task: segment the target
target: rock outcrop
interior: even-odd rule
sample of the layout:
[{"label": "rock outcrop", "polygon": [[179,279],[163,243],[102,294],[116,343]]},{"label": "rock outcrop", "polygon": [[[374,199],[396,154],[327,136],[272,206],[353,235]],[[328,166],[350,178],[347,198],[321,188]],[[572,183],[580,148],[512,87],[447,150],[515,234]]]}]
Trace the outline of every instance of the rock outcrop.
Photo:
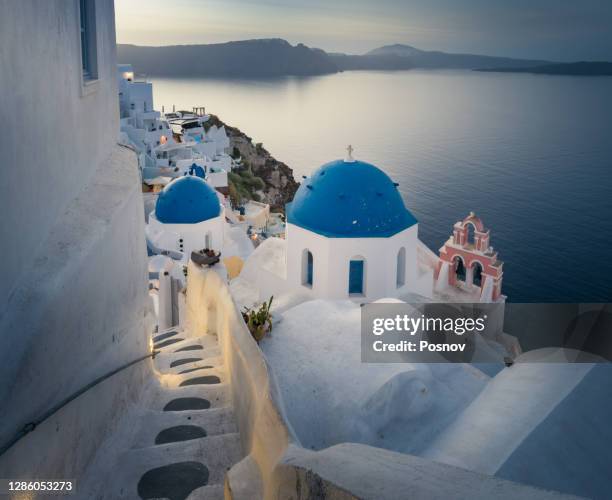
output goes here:
[{"label": "rock outcrop", "polygon": [[269,204],[274,211],[283,212],[286,203],[292,200],[299,184],[294,178],[292,169],[284,163],[277,160],[260,144],[254,144],[251,138],[237,128],[227,125],[215,115],[212,115],[206,124],[207,128],[213,125],[219,127],[224,126],[230,141],[230,151],[233,157],[241,157],[244,168],[250,169],[253,174],[262,179],[265,185],[262,191],[262,202]]}]

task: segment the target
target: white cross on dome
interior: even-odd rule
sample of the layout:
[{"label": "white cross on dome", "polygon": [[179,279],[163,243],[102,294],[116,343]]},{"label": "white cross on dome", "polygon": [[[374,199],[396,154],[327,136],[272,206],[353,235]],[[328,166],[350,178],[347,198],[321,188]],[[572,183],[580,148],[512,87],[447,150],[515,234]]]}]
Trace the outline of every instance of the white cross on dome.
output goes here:
[{"label": "white cross on dome", "polygon": [[345,162],[354,162],[355,160],[352,155],[352,154],[354,150],[353,146],[349,144],[347,148],[347,155],[345,159]]}]

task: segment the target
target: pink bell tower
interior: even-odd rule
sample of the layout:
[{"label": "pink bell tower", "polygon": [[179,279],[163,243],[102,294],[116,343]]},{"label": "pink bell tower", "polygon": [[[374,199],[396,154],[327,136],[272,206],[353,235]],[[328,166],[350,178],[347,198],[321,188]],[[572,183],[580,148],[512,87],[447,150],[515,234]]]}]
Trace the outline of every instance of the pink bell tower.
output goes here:
[{"label": "pink bell tower", "polygon": [[435,274],[435,278],[438,288],[442,288],[446,286],[463,288],[468,291],[478,291],[479,302],[496,302],[506,300],[501,291],[503,274],[503,262],[497,259],[498,254],[490,244],[490,230],[485,228],[480,218],[472,212],[464,219],[456,223],[453,228],[453,233],[440,250],[440,260]]}]

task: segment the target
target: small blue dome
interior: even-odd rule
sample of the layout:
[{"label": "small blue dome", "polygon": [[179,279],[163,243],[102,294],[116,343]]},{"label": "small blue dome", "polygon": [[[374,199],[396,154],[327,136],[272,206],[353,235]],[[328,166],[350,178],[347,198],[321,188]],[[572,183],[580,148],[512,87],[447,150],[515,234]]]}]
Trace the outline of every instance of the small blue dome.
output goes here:
[{"label": "small blue dome", "polygon": [[190,224],[197,223],[217,217],[221,211],[220,203],[215,191],[202,179],[196,176],[185,176],[177,179],[168,184],[158,196],[155,209],[155,216],[160,222],[170,224]]},{"label": "small blue dome", "polygon": [[205,179],[206,175],[205,174],[205,169],[197,164],[193,163],[189,169],[188,173],[184,174],[187,175],[194,175],[201,178]]},{"label": "small blue dome", "polygon": [[304,180],[297,191],[293,201],[286,206],[287,222],[328,237],[360,238],[365,237],[389,237],[417,223],[416,219],[406,208],[395,184],[383,171],[371,164],[359,161],[350,162],[339,160],[322,165],[311,177]]}]

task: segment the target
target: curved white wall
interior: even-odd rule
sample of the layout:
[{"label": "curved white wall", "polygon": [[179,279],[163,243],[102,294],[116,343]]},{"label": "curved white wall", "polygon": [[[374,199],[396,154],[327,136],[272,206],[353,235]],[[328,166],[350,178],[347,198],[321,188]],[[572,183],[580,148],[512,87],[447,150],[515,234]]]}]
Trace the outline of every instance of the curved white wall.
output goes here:
[{"label": "curved white wall", "polygon": [[[0,31],[0,108],[5,126],[0,138],[0,160],[3,164],[0,197],[2,256],[0,263],[0,409],[0,446],[5,444],[19,429],[95,379],[149,352],[147,270],[142,197],[136,154],[116,144],[119,129],[113,0],[95,0],[98,82],[82,87],[78,0],[25,0],[17,2],[1,2]],[[149,365],[143,361],[76,399],[0,456],[3,477],[78,477],[108,430],[122,414]]]}]

